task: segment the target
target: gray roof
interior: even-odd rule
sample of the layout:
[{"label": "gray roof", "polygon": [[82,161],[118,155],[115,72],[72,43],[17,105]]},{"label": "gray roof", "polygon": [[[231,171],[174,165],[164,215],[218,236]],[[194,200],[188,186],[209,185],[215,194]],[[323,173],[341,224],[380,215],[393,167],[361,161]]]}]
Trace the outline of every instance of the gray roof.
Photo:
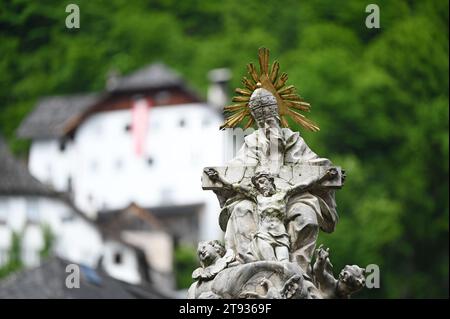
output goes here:
[{"label": "gray roof", "polygon": [[99,93],[83,94],[45,97],[41,99],[33,110],[20,125],[17,131],[18,136],[24,138],[51,138],[64,136],[69,125],[79,119],[96,104],[109,98],[117,94],[122,94],[126,92],[130,92],[134,93],[145,90],[153,90],[176,87],[179,87],[193,97],[197,102],[201,100],[195,91],[187,85],[179,74],[172,70],[162,63],[153,63],[138,70],[126,76],[122,76],[109,80],[107,92]]},{"label": "gray roof", "polygon": [[0,299],[102,299],[106,298],[111,299],[159,298],[167,297],[152,286],[134,286],[115,279],[100,271],[90,268],[84,266],[80,266],[80,287],[70,289],[65,286],[67,275],[66,268],[69,262],[57,257],[52,257],[38,267],[21,271],[10,276],[0,282]]},{"label": "gray roof", "polygon": [[182,78],[179,74],[172,70],[162,63],[154,63],[144,67],[127,76],[119,77],[109,90],[114,91],[129,91],[147,89],[155,89],[178,86],[184,86],[184,82]]},{"label": "gray roof", "polygon": [[41,99],[37,104],[35,108],[24,120],[19,127],[17,133],[19,137],[28,138],[32,137],[37,138],[41,138],[56,137],[64,135],[66,126],[73,120],[79,117],[92,106],[101,99],[101,94],[84,94],[46,97]]},{"label": "gray roof", "polygon": [[41,183],[30,174],[26,166],[13,157],[1,135],[0,138],[0,195],[30,195],[51,196],[55,195],[52,190]]}]

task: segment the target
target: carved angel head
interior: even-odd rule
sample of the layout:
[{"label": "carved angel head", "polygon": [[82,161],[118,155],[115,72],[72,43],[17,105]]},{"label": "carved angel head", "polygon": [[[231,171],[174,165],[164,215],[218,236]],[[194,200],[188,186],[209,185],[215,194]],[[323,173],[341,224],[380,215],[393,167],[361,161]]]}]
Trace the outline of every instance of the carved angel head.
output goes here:
[{"label": "carved angel head", "polygon": [[341,295],[349,295],[359,290],[364,286],[365,282],[364,269],[356,265],[346,265],[342,270],[339,275],[338,281],[338,285],[337,289]]},{"label": "carved angel head", "polygon": [[197,253],[200,263],[202,267],[206,267],[211,265],[217,261],[217,260],[225,255],[225,248],[220,242],[216,240],[210,241],[203,241],[198,244]]}]

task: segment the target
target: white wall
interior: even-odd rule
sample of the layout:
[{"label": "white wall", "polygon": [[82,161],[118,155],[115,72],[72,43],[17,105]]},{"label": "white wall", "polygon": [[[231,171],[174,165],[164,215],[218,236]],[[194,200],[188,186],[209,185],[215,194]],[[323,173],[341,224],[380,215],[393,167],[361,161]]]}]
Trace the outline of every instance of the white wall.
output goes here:
[{"label": "white wall", "polygon": [[73,216],[72,218],[64,220],[61,227],[61,231],[57,239],[55,247],[55,253],[62,258],[78,264],[86,265],[92,268],[96,268],[100,258],[103,253],[103,241],[101,235],[95,227],[80,217],[78,216]]},{"label": "white wall", "polygon": [[[102,263],[102,266],[109,275],[117,279],[133,284],[137,284],[141,283],[142,279],[138,269],[138,262],[136,254],[134,250],[118,242],[114,241],[105,241],[104,252]],[[119,264],[116,259],[117,254],[121,255]]]},{"label": "white wall", "polygon": [[8,262],[9,258],[9,253],[12,242],[12,232],[9,227],[5,224],[0,224],[0,267],[4,265]]},{"label": "white wall", "polygon": [[[125,132],[124,128],[131,123],[131,111],[126,110],[95,114],[82,124],[75,138],[80,169],[76,175],[75,187],[77,192],[75,199],[77,204],[84,208],[105,208],[112,209],[125,207],[132,201],[144,207],[194,204],[204,201],[200,183],[201,170],[206,163],[219,162],[222,154],[221,138],[217,131],[217,115],[207,108],[196,105],[182,105],[166,107],[155,107],[149,113],[149,127],[146,139],[144,155],[140,157],[135,154],[133,146],[133,137],[131,132]],[[94,202],[91,207],[87,194],[93,194]],[[185,121],[185,127],[178,126],[180,121]],[[147,162],[150,157],[153,161],[152,166]],[[210,125],[204,125],[202,121],[209,121]]]},{"label": "white wall", "polygon": [[22,244],[21,259],[23,263],[26,267],[34,267],[40,265],[40,254],[45,244],[42,227],[36,224],[31,224],[26,226],[23,232],[22,239]]},{"label": "white wall", "polygon": [[58,191],[67,191],[68,179],[73,172],[74,160],[76,163],[76,154],[72,154],[74,150],[72,141],[68,140],[64,151],[60,151],[60,141],[57,139],[40,139],[36,140],[33,140],[29,152],[29,171],[33,176],[43,183],[52,187]]},{"label": "white wall", "polygon": [[122,238],[125,242],[141,249],[145,254],[147,262],[151,267],[154,270],[161,273],[171,273],[173,270],[173,242],[171,237],[166,232],[160,231],[124,231],[122,234]]},{"label": "white wall", "polygon": [[[0,267],[7,263],[12,242],[13,231],[20,234],[22,247],[21,258],[26,267],[34,267],[40,263],[40,253],[45,243],[42,225],[50,226],[52,233],[55,237],[54,242],[54,251],[56,255],[69,261],[95,268],[99,265],[100,258],[103,254],[104,259],[102,264],[106,272],[113,277],[134,284],[140,283],[142,279],[139,273],[137,257],[134,250],[116,241],[108,241],[104,243],[103,239],[95,226],[75,213],[71,208],[62,201],[52,198],[31,196],[27,197],[15,196],[0,196]],[[114,256],[117,252],[122,254],[122,263],[118,264],[114,262]],[[29,217],[35,219],[33,223],[29,223]],[[35,212],[30,214],[31,207]]]},{"label": "white wall", "polygon": [[63,202],[57,199],[47,197],[33,196],[0,196],[0,208],[2,212],[0,216],[3,216],[6,224],[12,231],[19,233],[23,231],[28,218],[35,219],[40,223],[50,226],[53,232],[57,235],[61,230],[61,219],[72,214],[71,208]]},{"label": "white wall", "polygon": [[[10,247],[12,234],[14,232],[20,234],[22,239],[22,258],[27,266],[36,266],[39,262],[39,253],[42,249],[44,244],[43,232],[40,226],[45,225],[50,227],[52,233],[55,237],[55,245],[56,253],[61,257],[75,262],[92,266],[96,266],[101,253],[102,245],[102,240],[96,228],[80,217],[66,204],[60,200],[53,198],[34,196],[0,196],[0,217],[4,223],[0,229],[0,250],[4,247]],[[30,219],[34,222],[31,224],[27,223]]]}]

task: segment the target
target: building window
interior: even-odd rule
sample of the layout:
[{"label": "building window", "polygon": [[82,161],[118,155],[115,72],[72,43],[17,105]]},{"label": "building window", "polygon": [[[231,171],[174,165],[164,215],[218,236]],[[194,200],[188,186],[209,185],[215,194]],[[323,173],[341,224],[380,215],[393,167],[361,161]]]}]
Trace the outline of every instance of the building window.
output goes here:
[{"label": "building window", "polygon": [[39,211],[38,200],[34,198],[28,198],[26,201],[26,212],[28,221],[33,222],[38,222],[39,220]]},{"label": "building window", "polygon": [[171,95],[170,92],[166,91],[160,91],[162,92],[158,92],[155,96],[154,99],[157,105],[158,104],[167,104],[170,100]]},{"label": "building window", "polygon": [[96,160],[93,160],[90,165],[90,169],[92,173],[95,173],[96,172],[98,168],[98,164]]},{"label": "building window", "polygon": [[59,143],[59,148],[60,152],[64,152],[66,150],[67,142],[65,138],[64,138],[60,140]]},{"label": "building window", "polygon": [[126,124],[124,128],[125,132],[130,132],[132,128],[131,124]]},{"label": "building window", "polygon": [[154,164],[154,159],[151,157],[150,156],[147,160],[148,165],[151,166]]},{"label": "building window", "polygon": [[153,131],[157,131],[160,127],[160,122],[156,120],[154,120],[150,122],[150,125],[149,125],[152,130]]},{"label": "building window", "polygon": [[160,193],[161,202],[165,204],[171,203],[173,200],[173,190],[168,188],[165,188],[161,190]]},{"label": "building window", "polygon": [[5,220],[8,216],[8,212],[9,206],[8,199],[6,198],[0,198],[0,221]]},{"label": "building window", "polygon": [[179,122],[179,127],[183,127],[182,128],[186,126],[186,122],[185,119],[181,119]]},{"label": "building window", "polygon": [[9,208],[8,203],[6,199],[0,199],[0,222],[5,221],[7,220],[8,210]]},{"label": "building window", "polygon": [[67,181],[67,192],[72,193],[73,189],[73,181],[71,176],[68,176]]},{"label": "building window", "polygon": [[69,213],[67,214],[61,218],[61,220],[63,223],[67,223],[74,222],[75,220],[75,216],[72,214]]},{"label": "building window", "polygon": [[114,252],[114,257],[113,257],[115,265],[116,264],[122,264],[122,254],[120,252],[116,252],[115,254]]},{"label": "building window", "polygon": [[45,182],[45,184],[51,187],[53,187],[52,167],[51,163],[47,163],[46,166],[46,171],[47,175],[44,182]]},{"label": "building window", "polygon": [[122,169],[123,165],[123,161],[121,159],[117,159],[114,164],[116,170],[118,170]]},{"label": "building window", "polygon": [[202,122],[202,126],[205,127],[207,127],[211,125],[211,119],[209,118],[203,118]]},{"label": "building window", "polygon": [[98,125],[95,126],[95,132],[97,135],[101,135],[102,134],[102,130],[103,130],[102,126],[98,124]]}]

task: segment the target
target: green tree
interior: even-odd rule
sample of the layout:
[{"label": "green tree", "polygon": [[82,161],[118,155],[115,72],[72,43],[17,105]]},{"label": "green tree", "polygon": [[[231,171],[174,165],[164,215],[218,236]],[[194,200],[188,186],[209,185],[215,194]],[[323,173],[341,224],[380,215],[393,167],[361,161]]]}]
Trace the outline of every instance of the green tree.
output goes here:
[{"label": "green tree", "polygon": [[192,283],[192,279],[191,275],[194,269],[198,267],[198,263],[196,255],[196,251],[194,247],[184,245],[180,245],[175,248],[174,255],[174,263],[175,273],[176,287],[179,289],[185,289],[189,288]]},{"label": "green tree", "polygon": [[[360,0],[345,1],[323,0],[269,2],[232,0],[220,3],[191,0],[181,1],[167,0],[139,1],[112,0],[107,2],[80,0],[81,28],[69,30],[64,27],[65,2],[0,1],[0,131],[5,135],[16,154],[26,155],[29,143],[16,138],[15,129],[41,96],[100,90],[104,88],[106,74],[113,68],[125,74],[157,59],[167,63],[185,76],[190,84],[204,92],[208,84],[206,74],[213,67],[228,67],[233,71],[232,87],[238,87],[247,62],[256,61],[257,47],[268,46],[303,97],[313,105],[310,117],[322,127],[319,133],[300,132],[313,150],[347,169],[348,179],[345,187],[337,193],[338,210],[341,218],[335,233],[321,236],[320,241],[331,247],[333,263],[338,271],[345,263],[378,264],[381,270],[381,289],[363,292],[362,297],[448,297],[448,134],[449,86],[448,1],[434,0],[377,1],[381,11],[381,29],[368,29],[364,26],[366,1]],[[180,285],[186,287],[190,281],[190,273],[195,266],[192,258],[192,264],[178,274]]]},{"label": "green tree", "polygon": [[22,269],[23,265],[21,258],[21,250],[22,244],[21,235],[17,233],[13,233],[12,236],[12,244],[9,252],[8,261],[3,267],[0,267],[0,278],[6,277],[7,276],[12,273]]}]

